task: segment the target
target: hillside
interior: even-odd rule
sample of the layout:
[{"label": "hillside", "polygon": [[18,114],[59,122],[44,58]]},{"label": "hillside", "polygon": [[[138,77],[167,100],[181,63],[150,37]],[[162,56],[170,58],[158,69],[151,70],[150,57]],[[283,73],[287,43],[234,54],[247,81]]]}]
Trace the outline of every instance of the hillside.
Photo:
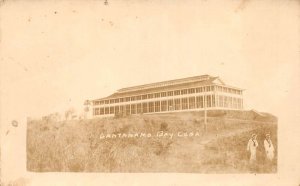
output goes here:
[{"label": "hillside", "polygon": [[[72,120],[60,122],[37,120],[28,121],[27,132],[27,167],[28,171],[44,172],[61,171],[84,172],[183,172],[206,173],[243,173],[247,172],[270,173],[277,171],[277,159],[270,166],[265,163],[263,143],[265,133],[270,132],[275,149],[277,149],[277,118],[267,113],[260,114],[255,111],[209,111],[206,131],[203,120],[203,112],[193,112],[162,114],[138,115],[121,118],[111,118],[80,120]],[[253,132],[258,134],[257,138],[259,145],[257,155],[257,163],[251,167],[248,163],[248,155],[246,149],[247,142]]]}]

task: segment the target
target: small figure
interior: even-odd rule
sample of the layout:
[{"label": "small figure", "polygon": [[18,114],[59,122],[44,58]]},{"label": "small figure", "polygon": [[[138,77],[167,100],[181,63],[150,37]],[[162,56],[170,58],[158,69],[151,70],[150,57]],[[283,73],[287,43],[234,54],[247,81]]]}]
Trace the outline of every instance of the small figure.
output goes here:
[{"label": "small figure", "polygon": [[274,147],[270,138],[270,134],[266,134],[266,139],[264,141],[264,146],[266,154],[267,160],[269,160],[271,162],[273,160],[274,156]]},{"label": "small figure", "polygon": [[250,151],[250,163],[254,163],[256,160],[256,148],[258,147],[258,143],[256,139],[257,135],[256,134],[252,134],[251,140],[250,138],[247,145],[247,151]]}]

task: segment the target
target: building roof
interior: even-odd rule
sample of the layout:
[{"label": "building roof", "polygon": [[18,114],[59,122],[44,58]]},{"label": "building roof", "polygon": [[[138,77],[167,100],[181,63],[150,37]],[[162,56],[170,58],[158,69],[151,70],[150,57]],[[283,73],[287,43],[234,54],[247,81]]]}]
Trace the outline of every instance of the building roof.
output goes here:
[{"label": "building roof", "polygon": [[159,82],[147,84],[136,86],[129,87],[120,89],[116,92],[122,93],[126,92],[131,91],[143,90],[151,88],[156,88],[169,86],[181,84],[185,83],[189,83],[197,81],[202,81],[209,80],[212,78],[216,78],[208,75],[203,75],[201,76],[197,76],[185,78],[178,79],[166,81]]},{"label": "building roof", "polygon": [[[96,99],[97,100],[101,100],[113,98],[124,97],[133,95],[142,94],[154,93],[160,91],[167,91],[180,89],[191,88],[198,86],[212,85],[217,84],[225,85],[225,84],[219,77],[215,77],[208,75],[200,75],[202,76],[197,76],[179,79],[172,80],[153,83],[136,86],[129,87],[120,89],[116,92],[109,96],[104,98]],[[243,90],[239,88],[231,87],[240,90]]]}]

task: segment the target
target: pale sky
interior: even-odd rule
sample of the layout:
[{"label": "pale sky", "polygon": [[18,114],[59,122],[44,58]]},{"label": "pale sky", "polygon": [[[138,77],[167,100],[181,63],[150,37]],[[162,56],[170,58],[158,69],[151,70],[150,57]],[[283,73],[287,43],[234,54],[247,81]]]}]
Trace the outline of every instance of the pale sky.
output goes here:
[{"label": "pale sky", "polygon": [[[292,95],[295,88],[295,82],[299,80],[299,62],[293,61],[300,58],[297,49],[299,37],[299,25],[291,25],[296,20],[293,16],[299,12],[296,5],[293,9],[290,5],[296,2],[272,2],[273,6],[268,7],[256,7],[258,2],[232,3],[221,4],[216,1],[200,1],[191,6],[192,1],[172,3],[168,0],[164,3],[155,3],[148,1],[141,3],[134,3],[118,1],[105,6],[100,2],[78,6],[81,1],[51,3],[47,2],[33,3],[21,1],[17,3],[8,3],[2,9],[2,31],[1,94],[2,102],[11,105],[9,113],[25,113],[31,116],[38,116],[57,111],[61,111],[71,107],[81,108],[84,99],[94,99],[107,96],[119,89],[124,87],[205,74],[218,76],[228,84],[246,89],[244,95],[246,109],[254,109],[278,114],[280,105],[282,101]],[[212,12],[212,7],[223,7]],[[15,108],[15,102],[20,106]]]},{"label": "pale sky", "polygon": [[[299,58],[299,25],[292,25],[295,14],[299,13],[297,7],[291,8],[290,4],[295,2],[283,3],[273,2],[274,6],[252,9],[257,2],[237,3],[234,7],[230,3],[222,5],[223,9],[217,9],[211,14],[211,8],[215,6],[217,2],[211,2],[200,1],[193,5],[179,1],[175,4],[171,3],[156,3],[147,2],[131,4],[130,2],[110,2],[109,6],[105,6],[100,2],[78,7],[79,1],[71,2],[51,3],[51,8],[45,6],[47,2],[35,3],[24,2],[10,3],[3,7],[2,26],[1,98],[3,103],[12,103],[10,113],[24,113],[37,116],[73,107],[81,108],[84,99],[93,99],[107,96],[120,88],[147,83],[205,74],[218,76],[228,84],[246,89],[244,96],[246,109],[254,109],[278,114],[282,101],[294,93],[296,80],[299,82],[299,62],[291,61]],[[13,6],[16,11],[10,11]],[[16,102],[19,106],[15,107]]]},{"label": "pale sky", "polygon": [[[0,10],[1,38],[0,53],[1,57],[0,70],[0,116],[2,129],[10,125],[10,120],[24,118],[28,116],[40,116],[59,111],[63,111],[71,107],[83,108],[84,99],[94,99],[108,96],[118,89],[142,84],[206,74],[220,77],[226,84],[246,89],[244,93],[245,109],[255,109],[259,111],[269,112],[279,117],[279,124],[298,124],[299,119],[300,71],[299,43],[300,39],[299,16],[299,1],[294,0],[238,1],[205,0],[199,1],[160,0],[146,1],[122,0],[109,1],[109,6],[104,6],[102,1],[53,1],[5,1]],[[282,135],[298,131],[290,126],[281,128]],[[294,161],[281,165],[282,168],[294,166]],[[12,164],[5,170],[11,170]],[[292,141],[296,138],[288,138]]]}]

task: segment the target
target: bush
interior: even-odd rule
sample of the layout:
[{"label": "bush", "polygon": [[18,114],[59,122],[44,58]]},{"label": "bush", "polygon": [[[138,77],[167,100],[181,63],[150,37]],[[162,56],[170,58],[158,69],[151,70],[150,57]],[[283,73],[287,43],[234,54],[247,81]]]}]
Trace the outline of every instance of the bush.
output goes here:
[{"label": "bush", "polygon": [[[260,142],[257,167],[251,168],[248,165],[248,155],[245,150],[250,134],[255,131],[258,135],[258,139],[263,139],[266,132],[271,132],[273,143],[277,148],[277,125],[265,123],[260,123],[242,122],[239,120],[235,120],[235,117],[242,118],[249,118],[247,114],[243,113],[239,115],[237,112],[226,112],[226,117],[219,117],[221,115],[217,111],[210,114],[218,117],[208,117],[207,131],[204,131],[203,116],[201,112],[193,112],[170,114],[137,115],[128,117],[112,118],[98,118],[80,121],[76,120],[60,122],[39,120],[29,120],[27,126],[27,169],[30,171],[45,172],[49,171],[94,172],[192,172],[213,173],[262,172],[274,172],[276,169],[276,163],[269,167],[264,166],[262,141]],[[126,138],[100,139],[100,134],[135,133],[141,132],[154,134],[151,138]],[[199,132],[200,136],[196,137],[176,137],[177,132]],[[174,134],[174,138],[163,137],[159,138],[155,136],[158,131],[168,132]]]}]

